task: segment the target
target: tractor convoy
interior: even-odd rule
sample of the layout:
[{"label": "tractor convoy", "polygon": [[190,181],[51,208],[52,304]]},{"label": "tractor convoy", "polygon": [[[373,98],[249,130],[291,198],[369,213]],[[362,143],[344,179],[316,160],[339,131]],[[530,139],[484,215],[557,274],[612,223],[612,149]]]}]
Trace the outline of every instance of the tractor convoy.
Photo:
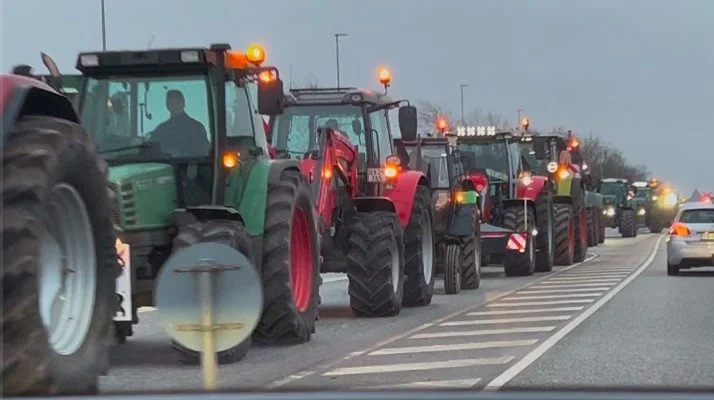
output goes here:
[{"label": "tractor convoy", "polygon": [[[225,246],[246,264],[232,267],[257,271],[255,301],[263,305],[256,325],[233,324],[247,333],[242,343],[217,349],[218,363],[235,363],[246,355],[252,343],[297,344],[309,341],[318,328],[321,273],[346,273],[350,308],[356,317],[396,317],[403,307],[427,307],[433,300],[436,275],[443,275],[445,293],[451,295],[481,287],[482,266],[502,263],[506,276],[530,275],[586,260],[587,249],[604,242],[606,226],[618,228],[623,237],[636,237],[639,224],[657,233],[676,212],[677,193],[656,181],[630,183],[625,179],[593,179],[574,136],[531,134],[527,117],[515,131],[478,126],[452,127],[441,117],[428,137],[417,135],[417,109],[407,100],[395,100],[387,94],[393,77],[385,68],[378,73],[383,92],[349,87],[284,90],[278,69],[266,64],[266,51],[258,44],[238,52],[225,43],[205,47],[80,53],[75,66],[81,75],[62,75],[49,56],[41,55],[50,75],[33,76],[28,65],[2,76],[3,144],[3,348],[3,394],[93,393],[99,376],[109,371],[109,344],[122,344],[133,335],[140,308],[157,306],[157,286],[162,277],[182,271],[167,266],[177,259],[190,266],[204,265],[206,258],[178,256],[209,242]],[[184,363],[199,364],[201,353],[172,340],[171,346]],[[398,131],[389,122],[398,119]]]}]

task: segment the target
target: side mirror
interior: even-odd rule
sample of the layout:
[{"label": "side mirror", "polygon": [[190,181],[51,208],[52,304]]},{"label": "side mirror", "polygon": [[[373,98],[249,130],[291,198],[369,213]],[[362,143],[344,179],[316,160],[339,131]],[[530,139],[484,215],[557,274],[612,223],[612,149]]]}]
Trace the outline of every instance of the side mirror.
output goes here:
[{"label": "side mirror", "polygon": [[545,160],[547,157],[547,146],[548,142],[546,138],[540,137],[535,137],[533,140],[533,147],[535,154],[536,160]]},{"label": "side mirror", "polygon": [[260,114],[270,116],[282,114],[285,108],[283,82],[280,78],[277,78],[268,82],[259,80],[258,89],[258,110]]},{"label": "side mirror", "polygon": [[417,136],[417,112],[416,107],[412,106],[403,106],[399,108],[398,116],[400,132],[403,140],[410,141],[416,140]]},{"label": "side mirror", "polygon": [[463,192],[458,192],[455,197],[458,204],[465,204],[467,205],[478,204],[478,195],[476,191],[461,191]]}]

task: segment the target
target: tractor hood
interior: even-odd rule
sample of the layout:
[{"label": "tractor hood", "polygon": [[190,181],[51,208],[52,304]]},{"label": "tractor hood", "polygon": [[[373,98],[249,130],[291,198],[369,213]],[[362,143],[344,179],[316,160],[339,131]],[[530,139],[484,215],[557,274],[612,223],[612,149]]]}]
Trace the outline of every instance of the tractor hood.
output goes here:
[{"label": "tractor hood", "polygon": [[605,204],[614,205],[617,203],[617,196],[615,195],[603,195],[603,201]]},{"label": "tractor hood", "polygon": [[173,165],[157,163],[139,163],[111,167],[109,173],[110,186],[116,192],[113,207],[113,220],[125,231],[134,231],[166,228],[169,224],[169,218],[177,206],[177,198],[175,177]]}]

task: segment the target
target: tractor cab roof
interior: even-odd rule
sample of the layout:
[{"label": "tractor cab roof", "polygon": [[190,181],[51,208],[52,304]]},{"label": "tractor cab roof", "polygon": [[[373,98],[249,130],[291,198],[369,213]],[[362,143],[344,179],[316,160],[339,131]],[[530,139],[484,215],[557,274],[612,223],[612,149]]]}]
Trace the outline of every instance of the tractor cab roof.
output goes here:
[{"label": "tractor cab roof", "polygon": [[521,141],[521,136],[514,135],[513,132],[504,130],[498,130],[494,127],[474,126],[468,127],[459,127],[456,131],[456,135],[460,143],[478,144],[482,143],[485,144],[489,144],[494,142],[507,141],[512,143]]},{"label": "tractor cab roof", "polygon": [[366,89],[358,89],[351,86],[346,88],[316,88],[290,89],[288,94],[286,94],[286,101],[288,105],[360,105],[364,104],[373,107],[385,108],[399,105],[400,101],[394,101],[388,95],[379,93]]},{"label": "tractor cab roof", "polygon": [[603,183],[621,183],[625,184],[629,181],[627,179],[621,178],[604,178],[600,180]]}]

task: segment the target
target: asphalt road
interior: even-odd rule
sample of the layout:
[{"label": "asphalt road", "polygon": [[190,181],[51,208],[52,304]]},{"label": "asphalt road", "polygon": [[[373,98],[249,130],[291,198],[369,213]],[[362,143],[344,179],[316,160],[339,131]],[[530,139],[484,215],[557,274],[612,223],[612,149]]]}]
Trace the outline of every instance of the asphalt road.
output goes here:
[{"label": "asphalt road", "polygon": [[[399,316],[387,319],[355,319],[348,308],[345,276],[326,273],[321,291],[323,301],[316,335],[306,344],[284,347],[254,347],[242,362],[220,367],[219,385],[223,390],[325,388],[333,390],[431,387],[462,388],[561,387],[565,385],[650,386],[714,385],[714,334],[714,320],[710,311],[711,286],[699,271],[684,271],[680,277],[667,277],[664,266],[664,247],[661,235],[643,234],[634,239],[622,239],[613,234],[604,244],[590,250],[587,262],[528,277],[506,278],[499,267],[486,267],[481,289],[445,296],[442,284],[437,280],[437,294],[429,307],[404,309]],[[113,350],[111,372],[99,383],[103,392],[136,392],[201,389],[200,369],[180,364],[170,348],[169,339],[159,324],[156,311],[140,312],[141,322],[127,343]]]}]

